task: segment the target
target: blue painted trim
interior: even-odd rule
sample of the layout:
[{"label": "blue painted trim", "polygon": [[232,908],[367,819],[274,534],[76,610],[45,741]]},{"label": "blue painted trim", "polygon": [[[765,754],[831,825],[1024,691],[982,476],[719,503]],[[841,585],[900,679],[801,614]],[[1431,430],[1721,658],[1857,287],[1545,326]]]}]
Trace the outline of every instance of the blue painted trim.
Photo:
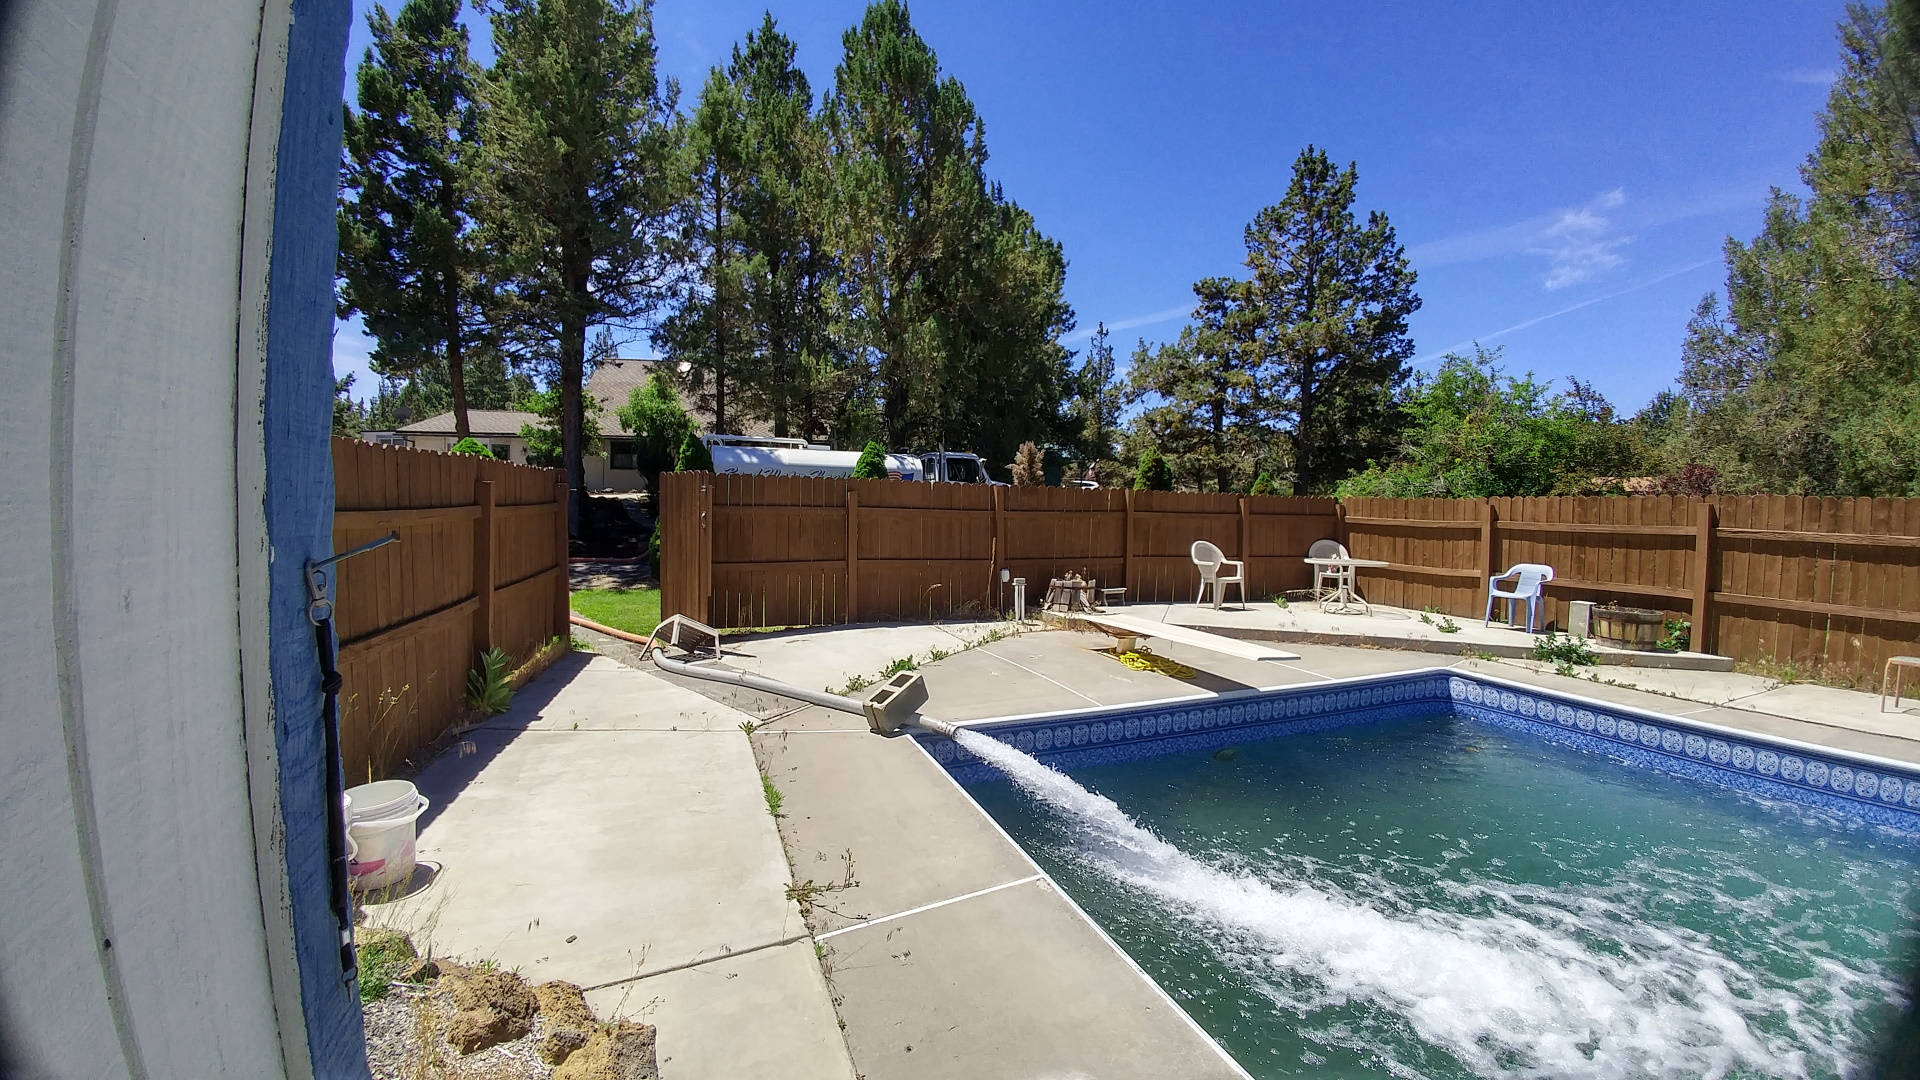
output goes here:
[{"label": "blue painted trim", "polygon": [[337,241],[335,206],[347,37],[351,11],[346,0],[293,0],[277,155],[268,293],[264,427],[266,466],[265,517],[270,548],[270,665],[286,858],[308,1051],[317,1080],[361,1080],[369,1076],[357,992],[343,977],[339,931],[331,905],[324,726],[337,718],[321,715],[320,670],[306,608],[303,562],[331,554],[333,495],[330,441],[333,388],[331,346]]},{"label": "blue painted trim", "polygon": [[[1817,748],[1505,682],[1431,669],[1349,682],[1109,709],[1093,709],[968,726],[1064,770],[1320,731],[1402,717],[1443,713],[1533,736],[1551,744],[1604,755],[1626,767],[1645,768],[1828,810],[1866,823],[1920,835],[1920,768]],[[913,736],[962,784],[998,779],[998,771],[948,739],[918,732]]]}]

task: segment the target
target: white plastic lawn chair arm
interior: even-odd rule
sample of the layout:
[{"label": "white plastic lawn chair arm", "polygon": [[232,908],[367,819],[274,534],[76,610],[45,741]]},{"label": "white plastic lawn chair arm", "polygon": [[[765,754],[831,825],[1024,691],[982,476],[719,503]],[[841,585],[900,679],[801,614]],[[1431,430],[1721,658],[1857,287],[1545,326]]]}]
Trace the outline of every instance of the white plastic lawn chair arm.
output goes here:
[{"label": "white plastic lawn chair arm", "polygon": [[1244,560],[1222,560],[1220,567],[1223,571],[1226,567],[1232,567],[1232,574],[1228,576],[1239,576],[1243,573],[1244,565]]}]

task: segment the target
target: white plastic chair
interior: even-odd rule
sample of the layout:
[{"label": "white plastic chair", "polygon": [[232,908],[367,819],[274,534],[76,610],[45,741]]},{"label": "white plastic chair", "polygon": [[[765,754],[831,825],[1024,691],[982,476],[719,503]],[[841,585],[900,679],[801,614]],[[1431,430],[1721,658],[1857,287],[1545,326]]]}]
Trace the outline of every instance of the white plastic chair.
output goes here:
[{"label": "white plastic chair", "polygon": [[[1507,620],[1510,625],[1513,620],[1513,603],[1518,600],[1527,602],[1527,632],[1535,633],[1544,583],[1554,578],[1553,567],[1542,564],[1516,564],[1503,574],[1490,578],[1488,585],[1489,590],[1484,625],[1490,624],[1492,608],[1496,599],[1505,599],[1507,603]],[[1513,578],[1514,583],[1511,589],[1500,589],[1499,583]]]},{"label": "white plastic chair", "polygon": [[[1239,585],[1242,595],[1242,605],[1245,606],[1244,561],[1226,559],[1221,549],[1207,541],[1196,541],[1191,548],[1191,557],[1200,574],[1200,588],[1195,600],[1196,605],[1202,603],[1210,585],[1213,590],[1213,606],[1216,610],[1221,608],[1224,588],[1229,585]],[[1232,567],[1232,574],[1222,574],[1224,567]]]},{"label": "white plastic chair", "polygon": [[[1353,587],[1354,568],[1350,565],[1338,567],[1314,566],[1313,596],[1317,600],[1345,584],[1350,591]],[[1333,539],[1324,539],[1313,542],[1308,553],[1308,558],[1350,558],[1349,551],[1342,545]],[[1328,588],[1327,583],[1331,583],[1332,589]]]}]

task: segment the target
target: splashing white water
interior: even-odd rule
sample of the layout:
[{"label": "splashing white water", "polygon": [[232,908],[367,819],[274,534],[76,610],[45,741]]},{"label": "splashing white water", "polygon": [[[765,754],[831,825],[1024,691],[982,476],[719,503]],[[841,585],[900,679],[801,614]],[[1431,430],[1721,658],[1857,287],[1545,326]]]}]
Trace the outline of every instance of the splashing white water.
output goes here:
[{"label": "splashing white water", "polygon": [[[1073,821],[1079,856],[1104,876],[1157,897],[1204,931],[1223,960],[1249,973],[1274,1003],[1300,1014],[1350,1001],[1365,1001],[1400,1017],[1423,1040],[1445,1050],[1478,1075],[1574,1078],[1773,1076],[1790,1077],[1846,1074],[1852,1054],[1844,1033],[1803,1016],[1802,994],[1813,991],[1845,1014],[1892,991],[1884,980],[1837,963],[1820,965],[1819,986],[1769,987],[1698,934],[1637,922],[1618,909],[1604,914],[1614,947],[1599,952],[1582,941],[1583,914],[1575,901],[1541,889],[1491,914],[1469,916],[1421,908],[1389,912],[1300,880],[1218,868],[1194,859],[1135,822],[1112,801],[992,737],[961,730],[959,745],[1000,769],[1021,789]],[[1794,1037],[1761,1031],[1750,1020],[1774,1016]]]}]

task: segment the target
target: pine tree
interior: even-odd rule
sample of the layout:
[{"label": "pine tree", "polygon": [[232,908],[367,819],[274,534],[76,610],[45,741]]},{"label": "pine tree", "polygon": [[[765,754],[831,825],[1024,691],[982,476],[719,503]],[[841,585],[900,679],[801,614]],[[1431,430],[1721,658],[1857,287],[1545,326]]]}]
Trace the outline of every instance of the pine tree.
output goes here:
[{"label": "pine tree", "polygon": [[475,70],[468,57],[468,34],[458,20],[461,0],[408,0],[393,19],[377,4],[367,17],[372,40],[356,74],[357,108],[345,110],[339,210],[338,305],[343,314],[358,312],[375,343],[369,366],[384,377],[408,377],[433,364],[445,374],[457,435],[469,434],[465,357],[479,335],[481,289],[470,204],[480,117],[474,98]]},{"label": "pine tree", "polygon": [[888,479],[888,474],[886,461],[887,451],[878,441],[868,441],[857,461],[852,475],[854,479]]},{"label": "pine tree", "polygon": [[941,73],[934,53],[913,29],[905,5],[897,0],[877,0],[843,37],[844,52],[825,111],[832,152],[833,241],[841,259],[840,315],[846,329],[843,341],[871,370],[884,432],[892,445],[906,445],[913,435],[911,411],[917,389],[937,385],[940,360],[937,289],[983,214],[986,198],[982,171],[986,157],[982,125],[960,82]]},{"label": "pine tree", "polygon": [[1098,323],[1090,341],[1086,357],[1075,377],[1076,399],[1073,412],[1078,425],[1077,440],[1082,455],[1090,461],[1105,461],[1114,458],[1116,437],[1125,400],[1125,387],[1116,377],[1115,353],[1109,341],[1109,332],[1103,323]]},{"label": "pine tree", "polygon": [[711,404],[716,433],[729,431],[733,394],[753,382],[751,375],[741,371],[759,351],[750,327],[743,277],[748,260],[743,245],[743,212],[752,174],[744,96],[724,69],[712,68],[687,128],[682,164],[692,183],[689,204],[694,222],[676,246],[676,258],[697,269],[684,282],[681,305],[654,331],[653,340],[669,359],[686,361],[692,388]]},{"label": "pine tree", "polygon": [[1257,476],[1253,484],[1249,490],[1249,494],[1255,496],[1264,496],[1276,494],[1276,489],[1268,473],[1262,470]]},{"label": "pine tree", "polygon": [[797,68],[795,43],[780,33],[770,13],[735,49],[726,71],[742,102],[748,179],[738,212],[743,263],[740,277],[754,336],[764,353],[751,372],[757,404],[770,419],[776,436],[821,436],[835,402],[851,384],[831,340],[826,300],[833,287],[834,260],[826,236],[830,182],[825,131],[813,113],[812,91],[804,73]]},{"label": "pine tree", "polygon": [[1129,376],[1132,398],[1146,404],[1135,424],[1152,439],[1158,450],[1173,459],[1173,469],[1221,492],[1241,489],[1258,459],[1268,408],[1261,384],[1262,357],[1259,340],[1259,312],[1248,303],[1249,285],[1229,278],[1208,278],[1196,284],[1194,319],[1175,342],[1149,350],[1143,342],[1136,351]]},{"label": "pine tree", "polygon": [[1772,191],[1761,234],[1748,243],[1726,242],[1726,304],[1710,294],[1697,308],[1683,347],[1680,389],[1687,408],[1670,411],[1671,438],[1664,450],[1669,471],[1695,465],[1717,471],[1723,490],[1855,496],[1920,496],[1920,221],[1920,34],[1920,2],[1896,0],[1882,9],[1853,6],[1841,27],[1841,70],[1821,119],[1822,139],[1801,170],[1810,198]]},{"label": "pine tree", "polygon": [[[551,360],[551,382],[559,391],[564,465],[576,493],[584,487],[584,393],[588,332],[596,324],[644,316],[670,294],[675,268],[666,235],[681,226],[685,179],[678,166],[677,86],[658,77],[649,0],[495,0],[490,6],[497,59],[481,84],[486,105],[485,164],[476,202],[485,240],[498,261],[505,321],[519,350]],[[570,529],[578,532],[578,497],[569,510]]]},{"label": "pine tree", "polygon": [[1245,232],[1249,278],[1245,300],[1259,322],[1265,392],[1273,395],[1272,410],[1291,430],[1298,492],[1320,492],[1392,445],[1395,395],[1408,379],[1413,346],[1407,320],[1422,304],[1413,290],[1416,277],[1386,215],[1373,210],[1362,225],[1353,214],[1357,168],[1336,169],[1326,153],[1309,145],[1297,158],[1288,190],[1282,201],[1261,211]]},{"label": "pine tree", "polygon": [[1045,486],[1044,460],[1035,442],[1028,441],[1021,444],[1011,466],[1011,481],[1014,486]]}]

